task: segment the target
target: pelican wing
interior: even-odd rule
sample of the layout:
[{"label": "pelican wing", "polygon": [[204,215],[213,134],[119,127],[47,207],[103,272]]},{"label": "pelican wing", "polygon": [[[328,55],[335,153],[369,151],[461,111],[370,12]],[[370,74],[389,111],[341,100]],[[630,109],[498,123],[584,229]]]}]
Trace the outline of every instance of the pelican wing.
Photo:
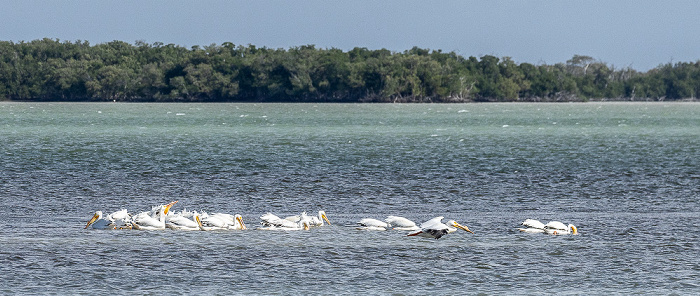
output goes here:
[{"label": "pelican wing", "polygon": [[445,235],[445,234],[449,233],[449,229],[447,225],[444,224],[440,221],[445,217],[439,216],[425,222],[421,224],[420,228],[421,230],[417,232],[407,235],[410,236],[417,236],[430,237],[438,239]]},{"label": "pelican wing", "polygon": [[302,216],[306,216],[306,213],[304,212],[299,215],[294,215],[286,217],[284,219],[295,223],[299,222],[301,220]]},{"label": "pelican wing", "polygon": [[204,226],[211,227],[221,228],[223,229],[234,223],[228,221],[227,217],[226,217],[219,215],[210,215],[205,217],[201,217],[201,221]]},{"label": "pelican wing", "polygon": [[160,230],[165,228],[165,225],[164,220],[160,220],[149,216],[150,215],[145,215],[141,216],[137,216],[133,222],[138,225],[140,229],[147,230]]},{"label": "pelican wing", "polygon": [[567,230],[567,226],[563,223],[558,221],[551,221],[544,225],[544,228],[548,229],[563,230]]},{"label": "pelican wing", "polygon": [[103,218],[99,218],[101,219],[96,219],[93,223],[89,224],[90,227],[91,225],[93,229],[102,229],[100,230],[107,229],[113,229],[115,228],[115,224],[113,222]]},{"label": "pelican wing", "polygon": [[439,216],[429,220],[421,224],[420,228],[424,230],[427,229],[447,229],[447,226],[440,221],[444,218],[443,216]]},{"label": "pelican wing", "polygon": [[199,226],[197,222],[185,217],[186,216],[181,216],[177,215],[179,216],[173,216],[171,217],[169,216],[166,223],[166,226],[172,229],[181,230],[198,230]]},{"label": "pelican wing", "polygon": [[422,231],[427,234],[436,239],[438,239],[445,235],[449,232],[447,228],[443,228],[445,229],[423,229]]},{"label": "pelican wing", "polygon": [[274,214],[268,213],[260,217],[262,221],[261,223],[265,226],[281,227],[286,228],[298,228],[298,224],[294,222],[280,218]]},{"label": "pelican wing", "polygon": [[396,227],[405,228],[417,228],[417,227],[416,223],[406,218],[397,216],[389,216],[385,219],[385,223],[386,222],[392,226]]},{"label": "pelican wing", "polygon": [[529,228],[542,229],[544,229],[545,225],[541,222],[537,220],[531,219],[527,219],[521,223],[521,225]]}]

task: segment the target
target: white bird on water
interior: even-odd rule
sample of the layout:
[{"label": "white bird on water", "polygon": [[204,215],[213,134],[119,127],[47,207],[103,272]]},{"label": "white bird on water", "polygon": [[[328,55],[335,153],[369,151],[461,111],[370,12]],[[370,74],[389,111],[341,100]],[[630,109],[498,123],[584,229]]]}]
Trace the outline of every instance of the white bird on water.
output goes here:
[{"label": "white bird on water", "polygon": [[525,228],[518,228],[519,231],[529,233],[544,233],[545,231],[544,229],[545,225],[539,221],[537,220],[531,219],[527,219],[520,224],[523,226],[525,226]]},{"label": "white bird on water", "polygon": [[309,230],[310,226],[311,226],[309,216],[306,216],[304,212],[300,217],[299,221],[295,222],[285,219],[283,219],[271,213],[267,213],[260,217],[261,218],[262,230]]},{"label": "white bird on water", "polygon": [[440,221],[445,217],[439,216],[425,222],[421,224],[419,232],[412,233],[407,236],[420,236],[438,239],[447,234],[457,231],[457,229],[461,229],[468,232],[473,233],[468,227],[461,225],[453,220],[449,220],[445,225]]},{"label": "white bird on water", "polygon": [[165,217],[166,223],[166,227],[173,230],[178,230],[189,231],[200,230],[199,224],[197,222],[195,217],[200,215],[195,211],[188,211],[184,209],[177,213],[173,212],[169,212]]},{"label": "white bird on water", "polygon": [[165,205],[160,205],[152,208],[152,210],[150,211],[140,213],[133,217],[133,223],[134,229],[141,230],[164,230],[166,227],[166,220],[165,218],[169,211],[172,206],[178,202],[175,201]]},{"label": "white bird on water", "polygon": [[131,216],[126,209],[123,209],[112,213],[104,217],[102,211],[96,211],[92,218],[88,222],[84,229],[86,229],[91,226],[95,229],[131,229],[132,227]]},{"label": "white bird on water", "polygon": [[376,219],[370,218],[364,218],[357,222],[358,226],[356,229],[361,230],[372,230],[383,231],[392,226],[390,224]]},{"label": "white bird on water", "polygon": [[237,214],[234,215],[222,213],[217,213],[211,214],[203,213],[202,215],[195,217],[199,226],[201,230],[246,230],[247,228],[244,223],[241,215]]}]

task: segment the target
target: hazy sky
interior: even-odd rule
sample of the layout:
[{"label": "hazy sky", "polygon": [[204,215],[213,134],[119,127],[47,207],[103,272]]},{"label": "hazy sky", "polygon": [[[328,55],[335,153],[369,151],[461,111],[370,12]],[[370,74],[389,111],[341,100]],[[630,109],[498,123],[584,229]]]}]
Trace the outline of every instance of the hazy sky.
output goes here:
[{"label": "hazy sky", "polygon": [[671,62],[694,62],[700,59],[700,0],[650,1],[646,0],[562,1],[524,1],[464,0],[460,1],[356,0],[339,1],[323,0],[236,1],[230,0],[193,1],[168,1],[126,0],[116,1],[0,0],[0,41],[29,41],[46,37],[65,41],[86,40],[93,44],[118,40],[132,43],[136,41],[172,43],[183,46],[219,44],[225,42],[262,47],[281,48],[312,44],[320,48],[338,48],[346,51],[356,47],[404,51],[414,46],[456,52],[464,56],[484,56],[511,57],[516,63],[552,64],[566,61],[575,54],[588,55],[618,68],[630,67],[642,71]]}]

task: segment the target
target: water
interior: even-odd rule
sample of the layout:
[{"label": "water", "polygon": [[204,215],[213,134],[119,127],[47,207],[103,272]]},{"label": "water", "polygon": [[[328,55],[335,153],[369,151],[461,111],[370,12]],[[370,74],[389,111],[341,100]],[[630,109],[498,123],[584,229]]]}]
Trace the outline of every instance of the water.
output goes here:
[{"label": "water", "polygon": [[[480,104],[448,105],[296,104],[194,104],[0,103],[0,199],[0,294],[190,294],[406,294],[700,294],[700,233],[700,103]],[[244,231],[210,232],[83,230],[84,225],[96,210],[111,212],[124,208],[136,213],[173,200],[180,201],[172,210],[190,209],[242,214],[249,227],[256,228],[260,215],[269,212],[284,215],[325,210],[334,225],[297,232]],[[406,236],[402,231],[370,232],[354,230],[352,224],[364,217],[381,218],[398,214],[419,222],[438,216],[454,219],[476,231],[454,233],[437,240]],[[581,236],[549,236],[517,233],[517,225],[527,218],[576,224]]]}]

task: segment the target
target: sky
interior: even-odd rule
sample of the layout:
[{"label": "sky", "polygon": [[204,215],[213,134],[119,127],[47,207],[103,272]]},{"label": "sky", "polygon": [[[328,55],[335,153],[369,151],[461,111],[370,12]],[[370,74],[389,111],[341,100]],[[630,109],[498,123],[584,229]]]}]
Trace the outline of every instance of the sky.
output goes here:
[{"label": "sky", "polygon": [[564,63],[575,55],[586,55],[617,69],[626,68],[645,71],[667,63],[700,61],[700,0],[651,1],[647,0],[536,1],[514,0],[507,1],[493,0],[472,1],[356,0],[337,1],[331,0],[265,0],[243,1],[234,0],[166,1],[131,0],[112,1],[76,0],[0,0],[0,40],[18,42],[47,38],[68,41],[84,40],[96,44],[119,40],[133,44],[137,41],[170,43],[186,47],[228,43],[285,49],[303,45],[314,45],[318,48],[336,48],[347,51],[359,46],[374,50],[383,48],[400,53],[415,46],[459,54],[465,57],[491,55],[501,58],[509,57],[517,63],[548,64]]}]

